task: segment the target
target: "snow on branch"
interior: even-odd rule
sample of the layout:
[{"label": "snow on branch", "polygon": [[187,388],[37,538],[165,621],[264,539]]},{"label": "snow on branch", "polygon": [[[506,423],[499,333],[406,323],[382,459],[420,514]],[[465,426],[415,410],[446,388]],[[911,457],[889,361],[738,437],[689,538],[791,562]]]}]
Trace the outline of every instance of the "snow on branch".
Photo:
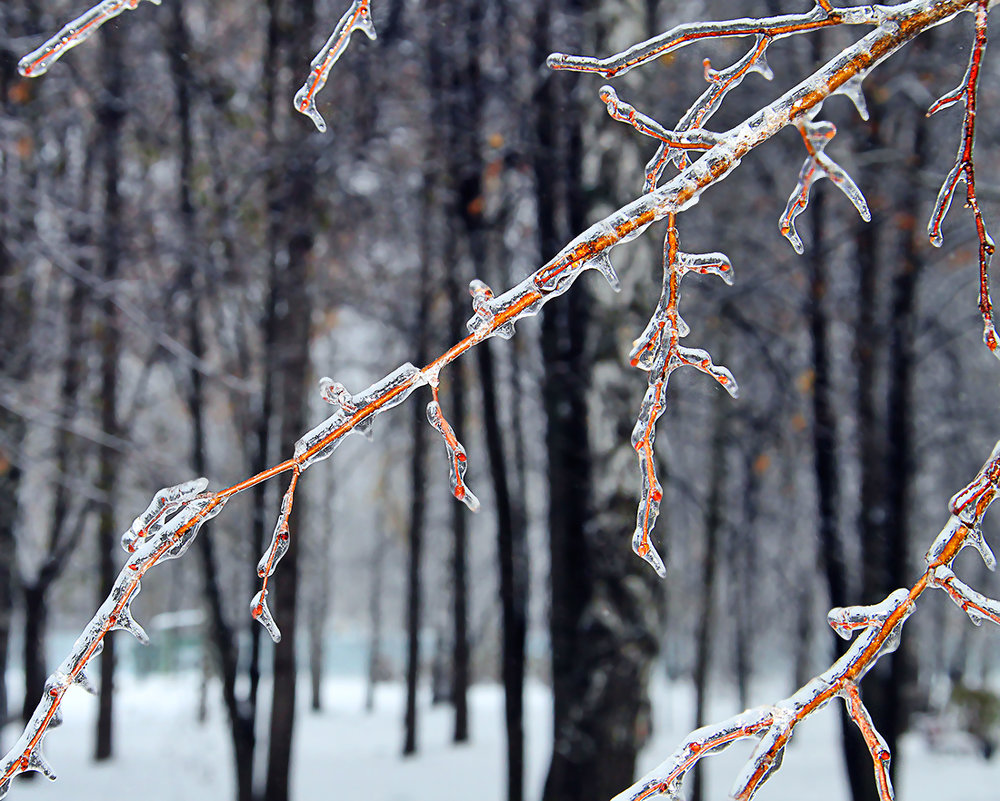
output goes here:
[{"label": "snow on branch", "polygon": [[[69,50],[86,40],[106,22],[126,11],[136,9],[142,0],[104,0],[69,23],[37,49],[23,57],[18,64],[19,73],[25,77],[38,77],[46,73],[51,66]],[[161,4],[159,0],[149,0],[157,5]]]},{"label": "snow on branch", "polygon": [[[975,107],[980,63],[986,43],[987,0],[912,0],[894,5],[836,8],[827,0],[818,0],[809,13],[685,25],[606,60],[555,54],[548,61],[553,68],[616,75],[704,38],[754,37],[748,52],[731,67],[718,71],[705,64],[706,89],[672,131],[619,100],[612,89],[601,90],[610,114],[660,143],[643,179],[643,194],[588,228],[528,277],[498,296],[479,280],[471,282],[473,315],[468,322],[469,335],[422,368],[406,363],[355,395],[330,378],[321,381],[320,392],[335,411],[298,440],[289,459],[216,493],[208,492],[205,478],[161,490],[122,538],[129,556],[111,592],[55,674],[23,735],[0,763],[0,799],[7,794],[12,778],[28,770],[53,775],[40,750],[46,733],[57,723],[63,694],[74,684],[88,686],[85,668],[109,631],[123,629],[145,639],[129,608],[144,573],[160,562],[183,555],[205,521],[217,515],[230,497],[285,473],[292,473],[271,541],[257,568],[262,584],[252,603],[252,612],[276,641],[281,635],[266,602],[269,582],[288,545],[290,515],[301,474],[315,463],[329,458],[347,435],[355,432],[370,436],[375,417],[405,401],[419,386],[437,386],[442,369],[490,337],[511,338],[518,320],[538,314],[544,304],[568,291],[579,275],[590,268],[599,271],[614,289],[620,284],[611,260],[611,250],[640,236],[654,222],[666,220],[662,293],[651,320],[631,351],[632,364],[650,374],[632,441],[639,457],[642,491],[633,548],[661,573],[665,568],[650,539],[662,496],[653,456],[655,426],[665,407],[667,382],[674,371],[687,366],[708,374],[735,396],[737,384],[729,371],[715,364],[707,352],[679,344],[689,331],[679,313],[680,281],[691,271],[732,281],[732,265],[723,253],[691,254],[679,249],[678,216],[740,165],[741,159],[789,125],[801,130],[807,149],[810,174],[800,178],[799,206],[810,182],[823,175],[837,182],[863,214],[865,206],[852,181],[822,153],[833,129],[813,121],[824,101],[833,94],[847,94],[864,114],[861,82],[869,71],[921,33],[966,11],[976,12],[976,39],[966,81],[932,110],[963,100],[967,111],[956,170],[946,183],[930,233],[937,233],[958,180],[965,180],[980,237],[981,303],[991,349],[995,348],[986,272],[993,248],[975,200],[973,157]],[[952,518],[928,553],[928,569],[911,589],[899,589],[877,606],[832,610],[830,622],[844,637],[860,630],[845,656],[787,699],[696,732],[655,772],[619,797],[639,800],[660,794],[676,798],[681,779],[698,760],[740,738],[760,738],[756,750],[736,783],[734,798],[749,800],[776,768],[798,723],[835,697],[842,698],[869,746],[882,801],[893,797],[887,774],[889,754],[861,702],[856,685],[875,662],[897,646],[901,628],[925,588],[942,588],[971,615],[1000,620],[1000,604],[977,594],[950,573],[955,555],[965,546],[976,547],[988,564],[995,564],[979,526],[999,487],[1000,455],[996,450],[976,479],[952,499]],[[711,132],[704,127],[727,95],[752,71],[769,77],[764,53],[772,40],[838,25],[870,25],[870,31],[778,98],[727,132]],[[322,129],[323,120],[315,109],[315,97],[357,27],[373,38],[368,0],[356,0],[312,65],[313,71],[294,103]],[[138,5],[140,0],[107,0],[21,61],[34,76],[110,17]],[[454,494],[472,508],[478,504],[464,483],[466,453],[442,413],[436,392],[427,415],[446,443]],[[667,165],[675,166],[678,174],[661,183]]]}]

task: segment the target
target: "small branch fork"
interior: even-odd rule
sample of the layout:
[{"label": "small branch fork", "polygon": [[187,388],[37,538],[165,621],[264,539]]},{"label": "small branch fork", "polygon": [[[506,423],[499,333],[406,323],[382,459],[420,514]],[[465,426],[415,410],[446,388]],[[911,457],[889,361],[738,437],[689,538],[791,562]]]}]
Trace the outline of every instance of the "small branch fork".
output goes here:
[{"label": "small branch fork", "polygon": [[[601,94],[612,115],[659,141],[662,150],[644,175],[644,194],[588,228],[528,277],[497,297],[480,281],[471,282],[473,315],[468,322],[469,335],[421,369],[408,362],[356,395],[329,378],[321,381],[321,394],[335,411],[297,442],[291,458],[225,489],[210,493],[206,478],[162,490],[122,538],[129,556],[110,593],[59,668],[49,678],[46,691],[20,739],[0,762],[0,799],[16,775],[32,770],[54,777],[42,754],[43,738],[58,723],[60,702],[70,685],[90,686],[85,669],[109,632],[120,628],[146,639],[129,610],[146,570],[184,553],[206,521],[218,514],[230,498],[281,474],[292,473],[270,545],[257,567],[262,583],[251,610],[276,640],[281,635],[266,604],[269,580],[288,543],[288,522],[301,472],[329,457],[349,433],[370,434],[376,416],[404,402],[420,385],[436,389],[442,369],[489,337],[511,338],[516,321],[537,314],[545,303],[565,293],[585,270],[596,269],[617,289],[619,282],[610,258],[612,249],[641,235],[654,221],[666,220],[663,293],[652,319],[631,353],[632,363],[651,374],[633,439],[641,464],[643,491],[633,545],[660,571],[664,568],[649,538],[662,493],[652,464],[655,421],[662,414],[669,375],[683,365],[702,370],[735,394],[736,382],[704,352],[679,345],[688,330],[679,313],[679,281],[689,272],[716,275],[731,282],[732,265],[723,254],[687,254],[679,249],[676,216],[731,173],[746,155],[789,125],[799,127],[816,169],[831,177],[831,168],[821,158],[824,135],[809,125],[826,97],[840,92],[859,102],[861,77],[920,33],[967,10],[977,10],[977,43],[968,80],[956,97],[966,100],[966,124],[958,171],[971,189],[975,99],[988,7],[985,0],[912,0],[893,6],[836,7],[821,0],[809,14],[683,26],[607,61],[555,54],[549,61],[556,68],[618,74],[701,38],[755,36],[747,55],[727,70],[704,69],[710,85],[672,132],[624,103],[611,91]],[[948,572],[955,555],[967,544],[988,553],[978,525],[997,490],[1000,459],[996,453],[974,482],[953,498],[953,519],[928,554],[928,572],[908,591],[900,589],[879,606],[833,611],[831,621],[846,632],[863,629],[847,654],[828,671],[785,701],[694,733],[667,770],[623,795],[633,799],[674,792],[684,774],[697,760],[739,738],[761,736],[755,756],[738,783],[738,798],[750,798],[778,763],[796,723],[836,695],[843,698],[871,748],[882,798],[892,797],[885,771],[888,757],[861,704],[855,684],[880,655],[894,648],[900,626],[926,587],[940,587],[973,616],[998,620],[1000,605],[979,595]],[[871,25],[873,30],[797,85],[730,131],[712,134],[703,128],[726,94],[752,72],[768,75],[764,54],[770,40],[842,23]],[[106,1],[61,31],[47,55],[41,49],[22,61],[35,76],[111,16],[138,5],[139,0]],[[445,418],[435,391],[428,418],[444,438],[454,494],[472,508],[476,499],[464,484],[465,452]],[[349,16],[368,4],[357,0],[339,25],[327,58],[342,50],[351,31],[365,24]],[[309,82],[313,99],[328,74],[314,64]],[[972,191],[970,196],[987,256],[992,252]],[[659,184],[666,164],[677,166],[677,176]],[[71,28],[85,18],[90,26],[85,34]]]}]

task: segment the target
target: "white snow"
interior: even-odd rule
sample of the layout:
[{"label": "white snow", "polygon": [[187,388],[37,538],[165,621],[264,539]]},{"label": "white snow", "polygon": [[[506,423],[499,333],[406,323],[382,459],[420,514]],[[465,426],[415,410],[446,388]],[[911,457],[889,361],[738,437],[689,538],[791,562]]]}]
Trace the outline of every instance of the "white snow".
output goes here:
[{"label": "white snow", "polygon": [[[476,686],[471,694],[472,743],[455,747],[450,741],[452,714],[448,705],[430,706],[428,697],[422,697],[418,756],[401,758],[403,689],[397,684],[380,685],[373,714],[363,711],[364,680],[350,677],[327,680],[324,686],[326,709],[319,715],[308,712],[304,680],[300,697],[302,709],[296,734],[293,797],[301,801],[331,797],[343,801],[503,801],[504,790],[502,691],[495,685]],[[90,761],[96,700],[79,690],[66,696],[66,723],[46,740],[46,751],[60,778],[55,784],[44,780],[14,781],[10,799],[96,801],[126,797],[139,790],[144,801],[227,800],[233,798],[231,760],[225,719],[215,686],[211,689],[207,724],[196,722],[199,676],[187,674],[178,677],[124,678],[118,694],[118,742],[116,759],[98,768]],[[839,712],[833,703],[797,730],[781,767],[757,797],[766,801],[799,801],[803,798],[840,800],[849,798],[839,753]],[[970,753],[946,754],[930,751],[919,735],[909,735],[904,743],[904,773],[896,788],[900,801],[993,801],[1000,776],[1000,761],[988,762]],[[654,688],[654,734],[639,763],[639,774],[652,769],[679,744],[691,728],[693,697],[689,684],[661,681]],[[532,682],[526,696],[528,799],[540,799],[551,741],[548,690]],[[708,799],[725,799],[752,745],[746,742],[708,760]],[[712,714],[717,720],[736,711],[730,694],[720,691],[713,700]],[[759,687],[753,700],[763,702],[785,694],[777,683]],[[11,726],[4,733],[8,746],[17,733]]]}]

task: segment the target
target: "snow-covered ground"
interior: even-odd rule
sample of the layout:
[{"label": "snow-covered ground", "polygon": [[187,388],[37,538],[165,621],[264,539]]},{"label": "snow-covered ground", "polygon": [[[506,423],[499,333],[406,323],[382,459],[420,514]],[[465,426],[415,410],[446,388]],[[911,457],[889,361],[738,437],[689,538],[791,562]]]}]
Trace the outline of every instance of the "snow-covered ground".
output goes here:
[{"label": "snow-covered ground", "polygon": [[[418,757],[400,758],[403,694],[400,685],[380,686],[373,714],[363,711],[363,680],[339,677],[325,683],[326,711],[314,715],[303,708],[295,742],[294,797],[299,800],[374,801],[502,801],[504,793],[502,695],[498,686],[477,686],[471,694],[472,743],[457,748],[450,743],[451,711],[445,706],[421,705]],[[46,752],[61,778],[56,783],[15,781],[10,799],[92,801],[140,797],[146,801],[229,800],[232,796],[231,766],[225,722],[217,697],[211,698],[209,720],[202,726],[196,722],[198,676],[192,674],[170,678],[124,678],[118,697],[119,720],[117,758],[98,768],[90,762],[95,701],[79,690],[66,697],[66,723],[46,740]],[[831,706],[799,729],[781,768],[758,797],[772,801],[841,800],[848,798],[839,756],[837,716]],[[913,735],[904,742],[904,773],[896,796],[903,801],[995,801],[1000,785],[1000,759],[988,762],[970,753],[947,755],[930,751],[921,737]],[[688,732],[692,706],[689,686],[665,683],[654,687],[654,735],[641,760],[640,771],[647,771],[664,759]],[[526,698],[528,799],[539,799],[550,746],[548,694],[543,685],[531,685]],[[709,761],[708,799],[724,799],[749,747],[736,746]],[[714,718],[733,713],[733,702],[722,693],[715,700]],[[9,746],[16,733],[7,728],[3,743]]]}]

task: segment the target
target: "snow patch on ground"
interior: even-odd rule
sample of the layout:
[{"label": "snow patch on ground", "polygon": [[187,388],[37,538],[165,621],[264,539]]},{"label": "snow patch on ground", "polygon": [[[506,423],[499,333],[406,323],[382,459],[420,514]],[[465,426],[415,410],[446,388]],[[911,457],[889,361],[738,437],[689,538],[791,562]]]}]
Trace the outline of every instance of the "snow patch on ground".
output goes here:
[{"label": "snow patch on ground", "polygon": [[[470,695],[472,742],[461,746],[451,744],[452,713],[446,705],[433,706],[422,697],[418,756],[401,759],[404,689],[398,685],[380,685],[372,714],[363,711],[364,681],[339,677],[324,684],[325,711],[318,714],[307,711],[305,693],[299,693],[303,706],[295,739],[294,797],[300,801],[332,797],[344,801],[502,801],[505,793],[503,710],[501,688],[489,685],[475,687]],[[61,778],[54,784],[41,779],[14,783],[10,799],[100,801],[140,794],[144,801],[227,801],[233,797],[231,757],[225,719],[215,686],[210,690],[208,722],[199,726],[196,717],[200,677],[192,674],[176,677],[124,678],[117,696],[119,729],[116,759],[99,767],[90,762],[96,701],[81,691],[67,695],[65,724],[47,739],[46,752]],[[840,801],[849,797],[839,751],[839,713],[833,704],[802,726],[795,736],[782,767],[758,797],[766,801],[801,801],[802,797]],[[911,734],[903,744],[903,775],[896,794],[901,801],[994,801],[1000,776],[1000,760],[986,761],[972,754],[943,754],[930,751],[921,737]],[[640,773],[650,770],[667,757],[690,730],[693,700],[689,684],[662,681],[654,687],[654,732],[638,766]],[[540,799],[551,744],[549,694],[544,685],[530,684],[526,699],[528,799]],[[708,799],[724,799],[751,746],[739,745],[708,761]],[[735,701],[722,691],[712,699],[712,720],[736,713]],[[781,687],[762,687],[754,694],[766,699],[782,696]],[[18,732],[8,726],[2,741],[9,746]]]}]

